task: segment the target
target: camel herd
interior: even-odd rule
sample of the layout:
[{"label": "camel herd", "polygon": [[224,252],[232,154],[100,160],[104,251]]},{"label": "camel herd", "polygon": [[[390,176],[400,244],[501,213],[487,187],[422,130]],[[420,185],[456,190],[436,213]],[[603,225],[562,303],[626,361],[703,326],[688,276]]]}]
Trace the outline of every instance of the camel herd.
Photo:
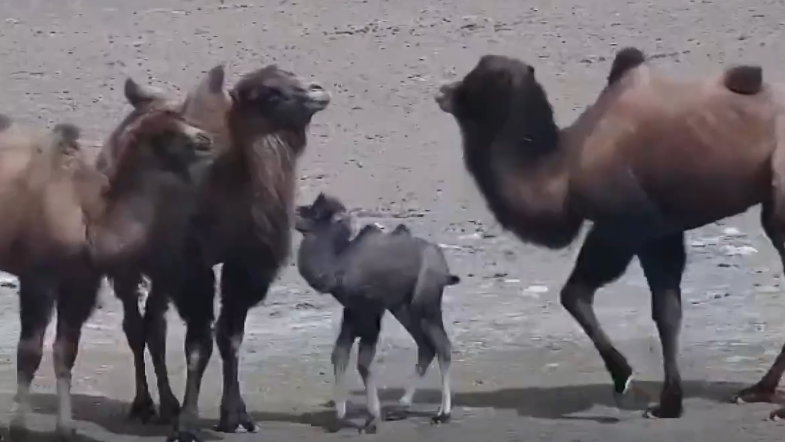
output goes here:
[{"label": "camel herd", "polygon": [[[214,67],[181,101],[128,78],[123,92],[132,109],[112,132],[96,158],[83,149],[78,126],[63,122],[49,130],[27,127],[0,113],[0,202],[8,209],[0,221],[0,270],[19,276],[21,329],[17,355],[18,377],[11,431],[22,436],[26,430],[30,388],[41,360],[44,334],[54,310],[58,319],[53,349],[58,401],[56,436],[67,441],[73,434],[70,388],[82,327],[95,307],[101,278],[109,278],[124,309],[123,329],[134,357],[136,390],[129,415],[140,420],[173,424],[172,441],[196,441],[199,391],[215,340],[224,367],[218,431],[255,430],[238,383],[239,355],[249,310],[261,302],[291,253],[291,229],[304,236],[296,258],[300,275],[317,291],[332,294],[343,307],[343,322],[333,350],[336,422],[342,421],[346,411],[345,377],[350,349],[359,338],[358,369],[365,383],[370,417],[363,429],[373,432],[383,418],[371,368],[384,312],[391,311],[417,343],[418,360],[413,379],[399,403],[410,406],[419,380],[436,357],[442,373],[442,404],[433,422],[448,422],[451,409],[449,375],[451,344],[443,326],[441,304],[443,290],[461,281],[450,271],[440,247],[415,236],[404,224],[387,233],[372,225],[355,234],[342,201],[321,193],[312,204],[295,207],[297,162],[306,149],[308,124],[330,104],[330,94],[320,85],[272,65],[248,73],[227,89],[223,65]],[[631,386],[633,368],[601,328],[593,308],[595,291],[620,277],[635,256],[639,259],[652,294],[652,315],[662,343],[664,381],[659,402],[645,414],[654,418],[680,418],[684,392],[677,360],[682,315],[680,283],[686,262],[684,232],[761,205],[761,224],[785,264],[785,153],[785,97],[777,86],[765,82],[758,66],[737,66],[700,80],[676,79],[655,71],[638,48],[618,51],[599,97],[569,126],[560,128],[533,66],[508,56],[485,55],[463,79],[442,86],[434,98],[440,110],[453,116],[461,133],[465,166],[499,223],[525,242],[553,250],[573,244],[586,220],[592,223],[574,268],[561,291],[561,302],[594,344],[611,377],[615,394],[624,395]],[[165,362],[167,325],[164,315],[171,301],[186,325],[187,387],[181,404],[172,391]],[[736,402],[773,402],[785,367],[785,347],[762,380],[734,396]],[[149,349],[160,396],[157,410],[147,384],[144,351]],[[221,264],[219,316],[214,313],[215,264]],[[152,282],[143,314],[138,305],[143,275]],[[773,412],[771,418],[785,417],[785,408]]]}]

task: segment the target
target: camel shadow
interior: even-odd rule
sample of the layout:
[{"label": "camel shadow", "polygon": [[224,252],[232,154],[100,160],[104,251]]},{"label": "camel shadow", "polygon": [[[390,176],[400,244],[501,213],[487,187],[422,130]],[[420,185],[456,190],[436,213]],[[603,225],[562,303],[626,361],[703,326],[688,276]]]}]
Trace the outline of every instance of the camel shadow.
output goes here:
[{"label": "camel shadow", "polygon": [[[658,399],[661,386],[661,382],[643,381],[635,381],[631,391],[617,403],[611,384],[596,384],[544,387],[511,388],[482,392],[453,393],[453,405],[459,407],[515,410],[519,416],[544,419],[561,420],[587,420],[603,423],[616,423],[620,421],[616,416],[572,416],[573,414],[585,412],[596,406],[605,406],[630,411],[643,411]],[[731,396],[749,385],[740,383],[730,382],[684,381],[684,398],[698,398],[720,403],[730,403]],[[441,391],[433,389],[420,389],[414,399],[414,404],[425,404],[438,406],[441,402]],[[394,388],[380,391],[382,401],[397,401],[403,393],[403,389]],[[352,394],[363,394],[360,389]],[[430,414],[435,413],[436,407]]]},{"label": "camel shadow", "polygon": [[[619,418],[606,415],[572,415],[585,412],[596,406],[604,406],[632,411],[643,410],[658,397],[661,383],[649,381],[636,381],[631,392],[620,402],[616,402],[609,383],[547,387],[510,388],[481,392],[453,393],[453,404],[457,407],[515,410],[519,416],[555,420],[587,420],[608,424],[620,422]],[[128,403],[103,397],[102,396],[73,395],[74,419],[94,423],[111,433],[144,437],[167,436],[172,428],[168,425],[143,424],[127,419]],[[325,409],[300,413],[272,412],[255,411],[249,413],[259,426],[263,427],[265,422],[287,423],[317,427],[329,432],[334,432],[344,428],[359,428],[359,424],[352,423],[351,419],[365,414],[364,391],[352,391],[357,398],[349,403],[347,421],[336,427],[333,409],[326,403]],[[406,418],[431,418],[441,400],[441,391],[433,389],[419,389],[414,399],[414,410],[401,414],[396,402],[404,392],[401,388],[380,390],[380,398],[385,402],[384,413],[391,421]],[[732,382],[684,381],[685,398],[698,398],[721,403],[730,403],[731,396],[748,385]],[[31,403],[38,413],[55,414],[57,407],[56,395],[33,394]],[[198,422],[198,428],[209,430],[218,422],[214,419],[203,419]],[[204,430],[200,436],[209,441],[222,440],[222,436]],[[433,410],[425,411],[421,409],[422,404],[433,405]]]},{"label": "camel shadow", "polygon": [[[75,420],[94,423],[112,434],[136,436],[141,437],[159,437],[164,438],[172,433],[172,425],[143,424],[137,420],[132,420],[127,417],[130,407],[130,403],[105,397],[80,394],[72,394],[73,416]],[[53,394],[36,393],[31,395],[31,404],[35,412],[50,415],[56,415],[57,409],[57,396]],[[199,435],[203,441],[217,441],[223,438],[204,430]],[[197,428],[210,429],[215,423],[207,419],[199,419]]]},{"label": "camel shadow", "polygon": [[[13,442],[19,440],[24,440],[24,442],[51,442],[57,440],[57,435],[53,432],[29,430],[19,433],[11,432],[7,430],[0,432],[2,436],[2,441],[6,441]],[[69,439],[70,442],[105,442],[100,440],[78,433]]]}]

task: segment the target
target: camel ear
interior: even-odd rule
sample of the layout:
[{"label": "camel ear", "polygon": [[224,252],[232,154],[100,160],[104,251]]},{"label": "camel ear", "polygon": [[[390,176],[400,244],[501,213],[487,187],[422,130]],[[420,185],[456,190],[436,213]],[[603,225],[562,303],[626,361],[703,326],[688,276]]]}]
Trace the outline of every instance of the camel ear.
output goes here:
[{"label": "camel ear", "polygon": [[143,86],[135,82],[132,78],[128,77],[125,82],[124,87],[124,94],[129,104],[136,108],[144,104],[163,97],[163,93],[154,88],[147,86]]}]

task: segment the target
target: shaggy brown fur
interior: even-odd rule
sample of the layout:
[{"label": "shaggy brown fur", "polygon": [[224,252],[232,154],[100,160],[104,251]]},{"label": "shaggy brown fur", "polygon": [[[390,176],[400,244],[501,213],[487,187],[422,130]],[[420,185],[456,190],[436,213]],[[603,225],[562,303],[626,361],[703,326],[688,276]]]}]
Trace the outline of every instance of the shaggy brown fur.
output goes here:
[{"label": "shaggy brown fur", "polygon": [[[316,83],[307,83],[290,73],[271,65],[245,75],[227,95],[223,90],[224,69],[217,65],[187,97],[180,109],[187,120],[209,130],[219,138],[227,141],[211,171],[200,200],[199,209],[191,221],[188,240],[182,249],[186,262],[177,285],[161,282],[162,278],[151,277],[153,286],[148,300],[157,306],[145,312],[144,324],[131,333],[142,337],[142,342],[131,345],[137,366],[137,393],[132,410],[133,415],[146,419],[156,414],[144,378],[144,337],[149,345],[161,392],[161,418],[171,419],[179,407],[171,392],[165,366],[164,355],[166,297],[170,295],[187,326],[186,351],[189,367],[185,397],[172,440],[191,440],[194,436],[191,431],[197,416],[196,403],[203,373],[212,352],[212,330],[214,287],[213,265],[223,263],[221,278],[222,309],[218,319],[216,341],[224,363],[224,393],[218,430],[234,433],[240,426],[252,431],[256,426],[248,415],[240,391],[237,377],[238,355],[248,310],[266,297],[267,290],[290,253],[290,239],[295,189],[296,163],[306,147],[306,129],[313,115],[327,107],[330,96]],[[126,320],[142,321],[134,302],[140,274],[114,281],[115,289],[126,307]],[[104,149],[113,149],[110,142]]]},{"label": "shaggy brown fur", "polygon": [[[610,372],[617,394],[628,390],[633,369],[601,329],[592,307],[596,290],[620,277],[634,256],[639,258],[653,295],[653,316],[662,342],[665,378],[659,405],[648,411],[648,417],[679,417],[682,413],[682,384],[676,360],[681,317],[680,283],[685,264],[684,231],[742,212],[757,204],[763,203],[763,227],[785,260],[785,213],[781,209],[783,177],[782,150],[775,148],[785,142],[785,131],[781,126],[784,102],[780,90],[761,81],[760,68],[750,66],[734,67],[712,78],[680,81],[658,73],[641,61],[636,49],[620,50],[607,84],[593,105],[589,106],[570,127],[558,129],[546,94],[534,75],[534,69],[520,60],[487,54],[463,80],[443,86],[435,100],[444,111],[453,114],[462,132],[465,163],[499,222],[526,242],[551,248],[563,248],[574,241],[584,220],[594,221],[561,296],[562,303],[592,340]],[[785,368],[785,356],[780,357],[776,377],[777,381]],[[762,388],[772,392],[776,382],[767,382]]]},{"label": "shaggy brown fur", "polygon": [[18,371],[17,411],[12,424],[13,431],[24,431],[29,404],[30,387],[41,360],[44,334],[53,309],[57,308],[57,334],[53,349],[59,404],[57,426],[59,435],[66,438],[73,434],[70,397],[71,373],[75,360],[82,326],[94,308],[102,275],[128,265],[135,266],[148,254],[167,250],[156,250],[158,237],[171,234],[162,227],[173,220],[172,212],[161,211],[160,207],[175,207],[188,199],[192,176],[183,179],[183,171],[192,172],[208,165],[212,159],[211,141],[205,133],[184,123],[179,113],[152,111],[139,115],[122,135],[120,147],[121,155],[113,172],[105,174],[93,167],[78,144],[79,128],[70,124],[58,124],[49,134],[9,122],[0,133],[0,205],[15,208],[0,218],[0,269],[19,276],[21,333],[17,355]]}]

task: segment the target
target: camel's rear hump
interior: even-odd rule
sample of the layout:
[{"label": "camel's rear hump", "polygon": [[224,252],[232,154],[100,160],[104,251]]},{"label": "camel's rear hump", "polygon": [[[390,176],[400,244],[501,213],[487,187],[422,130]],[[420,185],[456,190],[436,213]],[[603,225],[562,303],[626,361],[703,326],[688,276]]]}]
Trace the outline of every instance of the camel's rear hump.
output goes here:
[{"label": "camel's rear hump", "polygon": [[728,69],[724,72],[723,81],[724,86],[733,92],[746,95],[754,95],[761,91],[763,84],[763,78],[762,67],[751,65],[740,65]]}]

